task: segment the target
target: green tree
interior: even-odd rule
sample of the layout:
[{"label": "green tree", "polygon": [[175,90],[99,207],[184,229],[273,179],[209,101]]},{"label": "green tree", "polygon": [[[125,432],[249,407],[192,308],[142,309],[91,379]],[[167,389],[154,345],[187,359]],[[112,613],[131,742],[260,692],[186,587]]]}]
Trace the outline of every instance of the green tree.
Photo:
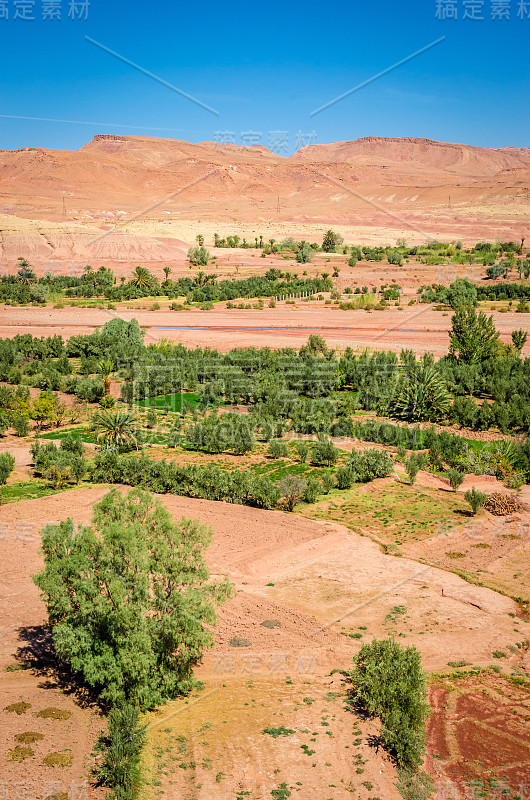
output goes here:
[{"label": "green tree", "polygon": [[354,659],[354,665],[349,677],[352,685],[349,697],[350,703],[371,717],[379,717],[383,723],[379,738],[382,744],[394,757],[399,768],[416,771],[422,763],[426,739],[425,730],[429,707],[427,702],[425,673],[422,668],[420,654],[414,646],[403,648],[393,639],[375,639],[369,644],[364,644]]},{"label": "green tree", "polygon": [[515,348],[517,356],[519,359],[527,340],[528,334],[524,329],[520,329],[512,331],[511,336],[512,342]]},{"label": "green tree", "polygon": [[205,247],[201,246],[198,246],[189,248],[187,256],[190,263],[195,266],[207,266],[210,256],[209,251]]},{"label": "green tree", "polygon": [[15,459],[11,453],[5,451],[5,452],[0,453],[0,485],[4,485],[11,474],[14,468],[15,464]]},{"label": "green tree", "polygon": [[299,441],[296,446],[298,456],[301,463],[306,463],[309,453],[309,445],[304,441]]},{"label": "green tree", "polygon": [[452,327],[450,333],[450,346],[449,355],[465,363],[474,363],[483,361],[488,358],[494,356],[499,336],[495,328],[492,316],[488,317],[482,312],[477,313],[474,308],[459,308],[452,318]]},{"label": "green tree", "polygon": [[34,283],[38,280],[31,266],[27,260],[21,257],[19,257],[17,264],[18,269],[16,278],[18,282],[27,285]]},{"label": "green tree", "polygon": [[273,458],[289,458],[289,453],[288,448],[286,443],[275,439],[270,442],[267,452],[268,455]]},{"label": "green tree", "polygon": [[405,469],[412,485],[413,483],[414,485],[420,466],[413,454],[409,459],[405,459],[404,463]]},{"label": "green tree", "polygon": [[458,470],[453,468],[452,468],[447,471],[447,476],[450,484],[454,492],[456,492],[460,485],[464,482],[465,474]]},{"label": "green tree", "polygon": [[423,361],[410,370],[402,370],[403,376],[398,380],[396,394],[391,403],[392,409],[396,414],[406,419],[413,421],[433,420],[445,417],[449,412],[451,404],[451,397],[447,389],[447,385],[434,364],[427,361]]},{"label": "green tree", "polygon": [[93,417],[93,422],[97,435],[97,440],[105,449],[129,450],[134,448],[138,449],[138,432],[136,424],[136,416],[132,413],[124,409],[119,409],[115,411],[101,410]]},{"label": "green tree", "polygon": [[472,282],[464,278],[458,278],[447,288],[447,302],[454,310],[462,306],[473,307],[477,305],[477,288]]},{"label": "green tree", "polygon": [[472,509],[475,516],[479,509],[483,506],[487,499],[487,495],[477,490],[473,485],[472,489],[466,491],[464,496],[467,503],[468,502]]},{"label": "green tree", "polygon": [[98,369],[103,378],[104,384],[104,395],[106,396],[110,395],[110,376],[114,368],[113,362],[109,359],[105,359],[98,362]]},{"label": "green tree", "polygon": [[154,277],[146,267],[137,266],[133,272],[131,278],[131,284],[138,288],[149,288],[153,285],[154,281]]},{"label": "green tree", "polygon": [[44,569],[34,578],[46,605],[56,656],[76,673],[106,702],[114,704],[130,701],[149,709],[191,688],[193,668],[214,640],[209,628],[216,623],[215,605],[230,596],[231,588],[226,580],[212,582],[202,553],[211,541],[212,532],[197,521],[182,519],[176,524],[160,501],[138,489],[133,489],[124,497],[115,488],[94,507],[92,526],[75,530],[72,519],[45,528],[42,535]]},{"label": "green tree", "polygon": [[296,255],[296,259],[298,263],[311,263],[313,255],[314,252],[310,246],[307,242],[300,242]]},{"label": "green tree", "polygon": [[296,504],[299,502],[302,497],[307,485],[306,481],[295,475],[287,475],[284,479],[280,480],[277,485],[285,502],[288,511],[292,512]]},{"label": "green tree", "polygon": [[311,459],[314,464],[319,465],[332,466],[337,462],[339,455],[339,451],[333,444],[332,440],[326,440],[314,444],[311,453]]},{"label": "green tree", "polygon": [[165,276],[165,280],[166,284],[169,279],[169,275],[170,275],[172,271],[170,267],[166,265],[163,269],[163,271]]},{"label": "green tree", "polygon": [[56,396],[49,391],[41,391],[39,395],[33,402],[30,412],[30,416],[37,424],[37,429],[40,430],[45,425],[51,424],[57,420],[59,412],[59,402]]},{"label": "green tree", "polygon": [[322,249],[325,252],[335,252],[337,247],[343,242],[343,237],[336,233],[330,229],[325,234],[323,238]]}]

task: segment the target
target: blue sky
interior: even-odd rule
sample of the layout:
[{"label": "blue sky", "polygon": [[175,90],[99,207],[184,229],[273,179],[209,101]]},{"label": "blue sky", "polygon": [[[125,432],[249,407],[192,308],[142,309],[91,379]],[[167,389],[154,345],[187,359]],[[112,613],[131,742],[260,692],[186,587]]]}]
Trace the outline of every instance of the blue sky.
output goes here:
[{"label": "blue sky", "polygon": [[[292,152],[303,141],[327,142],[368,136],[414,136],[493,147],[530,145],[529,68],[530,1],[514,0],[434,0],[351,2],[230,2],[179,3],[162,0],[91,0],[87,19],[69,19],[70,0],[6,0],[0,3],[10,18],[0,18],[0,114],[82,121],[87,124],[0,118],[0,150],[31,146],[77,149],[99,132],[179,138],[200,141],[232,137],[237,144],[252,141],[269,146],[271,132],[282,131],[275,149]],[[89,42],[86,35],[218,111],[218,117]],[[444,36],[444,40],[311,118],[310,112]],[[42,19],[43,3],[61,8],[62,20]],[[456,8],[458,19],[436,19],[437,5]],[[35,19],[14,19],[18,3],[19,15],[24,4]],[[468,18],[473,6],[482,20]],[[492,17],[509,9],[510,19]]]}]

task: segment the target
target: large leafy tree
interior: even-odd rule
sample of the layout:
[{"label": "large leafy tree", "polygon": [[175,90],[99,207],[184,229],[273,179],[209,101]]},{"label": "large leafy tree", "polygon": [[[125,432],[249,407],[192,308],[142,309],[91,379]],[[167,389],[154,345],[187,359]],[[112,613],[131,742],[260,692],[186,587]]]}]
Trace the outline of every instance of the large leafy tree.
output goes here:
[{"label": "large leafy tree", "polygon": [[46,527],[43,532],[44,569],[33,579],[42,593],[47,609],[54,647],[59,659],[70,666],[106,703],[117,704],[128,701],[150,708],[191,688],[193,668],[213,641],[210,628],[216,623],[215,605],[230,596],[231,588],[226,580],[211,581],[203,555],[213,533],[197,521],[182,519],[176,524],[160,501],[143,491],[134,488],[124,497],[114,488],[95,506],[92,526],[75,529],[71,519]]},{"label": "large leafy tree", "polygon": [[495,355],[499,334],[495,328],[492,315],[488,317],[482,312],[477,313],[474,308],[458,308],[452,319],[452,328],[450,332],[450,346],[449,355],[464,363],[475,363],[483,361]]}]

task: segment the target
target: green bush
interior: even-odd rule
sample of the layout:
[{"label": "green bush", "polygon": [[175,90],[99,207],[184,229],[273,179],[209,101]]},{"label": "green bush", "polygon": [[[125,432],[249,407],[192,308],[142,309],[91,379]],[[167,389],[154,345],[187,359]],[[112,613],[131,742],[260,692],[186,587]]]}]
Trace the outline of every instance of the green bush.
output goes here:
[{"label": "green bush", "polygon": [[339,455],[339,451],[333,444],[331,440],[324,440],[313,445],[311,452],[311,460],[315,465],[324,466],[332,466],[337,462]]},{"label": "green bush", "polygon": [[374,448],[370,448],[362,452],[352,450],[347,463],[353,477],[353,482],[359,482],[363,483],[371,481],[377,478],[386,477],[392,473],[394,469],[394,463],[392,457],[385,451]]},{"label": "green bush", "polygon": [[288,448],[286,443],[275,439],[276,440],[271,441],[268,448],[267,453],[271,458],[289,458],[289,453]]},{"label": "green bush", "polygon": [[301,441],[297,443],[296,449],[299,459],[301,463],[306,463],[309,453],[309,446],[306,441]]},{"label": "green bush", "polygon": [[15,459],[11,453],[7,452],[2,452],[0,455],[0,486],[6,483],[14,468],[15,464]]},{"label": "green bush", "polygon": [[466,491],[464,497],[471,507],[474,515],[483,506],[487,499],[487,495],[483,493],[478,490],[473,486],[471,490]]},{"label": "green bush", "polygon": [[17,436],[22,437],[28,436],[30,432],[30,425],[27,417],[23,415],[16,415],[13,420],[13,428]]},{"label": "green bush", "polygon": [[130,703],[126,703],[111,710],[108,719],[107,734],[100,737],[96,745],[96,751],[103,755],[100,765],[96,770],[96,775],[99,785],[110,789],[110,796],[116,800],[134,800],[138,795],[141,784],[140,763],[140,755],[146,740],[146,734],[147,726],[140,723],[138,706]]},{"label": "green bush", "polygon": [[464,481],[465,477],[464,473],[456,469],[452,468],[447,471],[447,476],[452,489],[455,493],[459,487]]},{"label": "green bush", "polygon": [[421,764],[425,750],[425,727],[429,708],[426,697],[426,682],[419,653],[414,646],[404,648],[392,639],[373,640],[370,644],[365,644],[354,658],[354,667],[349,676],[352,686],[349,697],[351,704],[372,717],[380,717],[382,724],[380,739],[382,744],[395,759],[398,767],[415,772]]}]

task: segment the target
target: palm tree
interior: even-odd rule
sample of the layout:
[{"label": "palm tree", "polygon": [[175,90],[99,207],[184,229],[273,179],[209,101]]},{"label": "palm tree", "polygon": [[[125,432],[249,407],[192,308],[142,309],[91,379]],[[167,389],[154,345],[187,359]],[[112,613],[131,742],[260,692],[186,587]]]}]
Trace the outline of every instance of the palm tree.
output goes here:
[{"label": "palm tree", "polygon": [[402,371],[402,376],[397,385],[397,391],[392,403],[395,413],[402,417],[413,421],[432,420],[446,416],[450,408],[451,397],[449,393],[445,382],[433,364],[424,362],[411,371]]},{"label": "palm tree", "polygon": [[104,392],[105,396],[110,395],[110,376],[114,368],[114,363],[110,360],[102,360],[98,362],[98,368],[103,377],[104,383]]},{"label": "palm tree", "polygon": [[29,263],[25,258],[19,257],[17,265],[19,269],[18,270],[17,277],[19,282],[24,284],[28,284],[34,283],[37,279],[35,274]]},{"label": "palm tree", "polygon": [[165,281],[167,282],[169,278],[169,274],[170,274],[172,270],[171,269],[169,266],[165,266],[163,269],[163,271],[165,275]]},{"label": "palm tree", "polygon": [[133,413],[123,409],[119,409],[115,411],[102,410],[94,416],[93,421],[95,427],[97,442],[105,448],[109,449],[114,448],[118,450],[129,450],[133,448],[138,449],[138,441],[136,423],[136,417]]},{"label": "palm tree", "polygon": [[522,350],[526,343],[528,336],[527,332],[523,329],[519,329],[511,332],[512,342],[516,350],[517,357],[520,358]]},{"label": "palm tree", "polygon": [[153,276],[146,267],[137,266],[133,272],[131,279],[131,283],[138,288],[146,288],[151,286],[153,282]]}]

